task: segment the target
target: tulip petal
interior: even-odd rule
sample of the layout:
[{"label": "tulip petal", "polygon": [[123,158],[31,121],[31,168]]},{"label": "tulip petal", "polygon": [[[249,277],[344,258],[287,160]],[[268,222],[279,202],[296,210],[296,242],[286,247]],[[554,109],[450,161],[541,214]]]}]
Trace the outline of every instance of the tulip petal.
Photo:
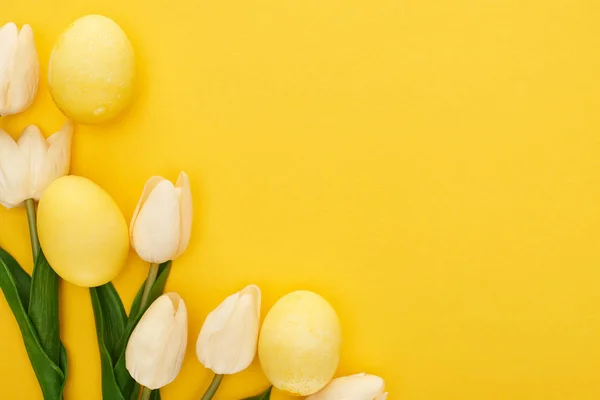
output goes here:
[{"label": "tulip petal", "polygon": [[37,126],[33,125],[28,125],[20,136],[17,142],[23,159],[27,166],[27,177],[23,184],[25,186],[27,198],[33,198],[37,179],[43,169],[48,148],[46,140]]},{"label": "tulip petal", "polygon": [[0,28],[0,115],[7,114],[8,98],[8,92],[12,74],[12,68],[18,43],[18,28],[14,23],[10,22]]},{"label": "tulip petal", "polygon": [[39,64],[37,52],[35,45],[33,31],[29,25],[24,25],[19,33],[17,49],[14,58],[7,98],[8,102],[5,114],[15,114],[21,112],[30,106],[33,102],[37,92],[39,80]]},{"label": "tulip petal", "polygon": [[192,195],[188,176],[185,172],[181,172],[176,183],[175,188],[179,190],[180,200],[180,208],[181,218],[180,234],[177,252],[174,258],[179,257],[187,248],[190,240],[191,234],[193,215]]},{"label": "tulip petal", "polygon": [[207,316],[198,338],[196,350],[198,358],[203,365],[218,374],[234,374],[244,370],[251,364],[254,359],[256,352],[260,321],[261,291],[256,285],[251,285],[225,299],[216,309]]},{"label": "tulip petal", "polygon": [[141,207],[135,221],[133,228],[133,235],[132,245],[140,257],[147,262],[156,263],[163,263],[173,258],[177,250],[180,231],[180,212],[179,197],[172,183],[167,180],[163,180],[154,187]]},{"label": "tulip petal", "polygon": [[45,189],[55,180],[67,174],[70,168],[71,150],[71,144],[73,132],[73,124],[68,120],[59,131],[50,136],[47,140],[48,149],[39,170],[32,170],[33,186],[33,197],[36,201],[40,199]]},{"label": "tulip petal", "polygon": [[160,176],[154,176],[149,178],[145,184],[142,194],[134,211],[130,224],[130,239],[133,244],[133,236],[134,228],[137,218],[142,207],[145,203],[149,196],[152,191],[161,181],[166,180]]},{"label": "tulip petal", "polygon": [[0,204],[8,208],[19,206],[23,201],[27,199],[27,192],[25,182],[28,175],[28,167],[22,156],[21,152],[17,143],[4,130],[0,129]]},{"label": "tulip petal", "polygon": [[322,390],[306,398],[306,400],[385,400],[388,394],[384,394],[385,384],[383,379],[377,376],[363,373],[334,379]]},{"label": "tulip petal", "polygon": [[161,296],[150,306],[141,319],[130,337],[126,351],[126,366],[132,377],[139,383],[151,389],[158,389],[172,382],[178,374],[184,359],[187,342],[187,310],[185,304],[179,295],[175,293],[168,293]]}]

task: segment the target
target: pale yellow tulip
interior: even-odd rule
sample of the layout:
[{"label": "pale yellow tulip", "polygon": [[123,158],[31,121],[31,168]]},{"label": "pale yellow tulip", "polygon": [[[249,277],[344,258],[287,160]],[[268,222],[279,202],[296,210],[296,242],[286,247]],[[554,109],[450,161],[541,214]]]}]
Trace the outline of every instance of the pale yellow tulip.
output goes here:
[{"label": "pale yellow tulip", "polygon": [[306,398],[306,400],[385,400],[388,394],[384,392],[385,388],[385,384],[383,379],[377,376],[362,373],[334,379],[322,390]]},{"label": "pale yellow tulip", "polygon": [[10,22],[0,28],[0,116],[20,113],[29,107],[33,102],[37,93],[39,78],[39,63],[32,30],[29,25],[24,25],[20,31],[14,23]]},{"label": "pale yellow tulip", "polygon": [[190,241],[193,214],[191,190],[188,177],[185,173],[181,172],[175,185],[160,176],[156,176],[149,179],[146,184],[131,221],[130,228],[130,241],[137,254],[145,261],[157,264],[176,259],[184,252]]},{"label": "pale yellow tulip", "polygon": [[46,139],[34,124],[27,127],[16,142],[4,131],[0,128],[0,203],[8,208],[19,206],[27,199],[39,200],[47,187],[55,180],[67,174],[70,166],[71,143],[73,128],[72,123],[68,122],[60,130]]},{"label": "pale yellow tulip", "polygon": [[244,370],[251,364],[255,357],[260,324],[261,292],[258,286],[250,285],[242,290],[228,297],[213,311],[206,318],[198,338],[196,349],[199,361],[206,367],[220,375],[227,374],[234,374]]},{"label": "pale yellow tulip", "polygon": [[126,350],[126,368],[134,379],[143,386],[153,390],[158,389],[172,382],[178,374],[184,359],[187,342],[187,330],[188,323],[185,303],[177,293],[167,293],[155,300],[144,314],[130,337]]}]

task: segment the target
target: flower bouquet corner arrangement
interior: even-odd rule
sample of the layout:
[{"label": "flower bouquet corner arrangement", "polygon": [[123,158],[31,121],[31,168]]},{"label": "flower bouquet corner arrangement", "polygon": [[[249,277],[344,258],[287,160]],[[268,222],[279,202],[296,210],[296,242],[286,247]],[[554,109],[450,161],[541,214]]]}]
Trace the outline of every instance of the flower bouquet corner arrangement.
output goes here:
[{"label": "flower bouquet corner arrangement", "polygon": [[[193,199],[188,175],[182,171],[174,182],[160,176],[150,177],[141,191],[140,198],[129,223],[110,194],[88,177],[70,175],[71,141],[79,124],[101,124],[116,117],[127,107],[134,93],[135,61],[134,51],[124,31],[111,18],[91,14],[74,21],[58,38],[50,60],[48,83],[52,99],[68,120],[47,138],[35,124],[27,126],[16,139],[0,128],[0,204],[7,208],[25,207],[34,267],[30,276],[5,249],[0,249],[0,287],[22,334],[23,342],[45,400],[61,400],[68,375],[68,344],[63,344],[60,337],[59,302],[59,279],[89,289],[95,322],[101,365],[102,398],[106,400],[161,399],[160,389],[176,380],[185,358],[189,331],[187,314],[199,312],[187,307],[183,298],[175,291],[164,292],[170,273],[176,270],[176,260],[189,247],[193,222]],[[246,399],[267,400],[276,389],[312,400],[384,400],[387,396],[382,378],[364,373],[335,378],[340,358],[342,336],[341,323],[337,313],[325,298],[311,291],[299,290],[282,296],[268,312],[261,326],[261,290],[258,285],[250,284],[227,297],[208,314],[197,336],[196,355],[202,365],[215,374],[201,400],[210,400],[229,376],[246,370],[258,355],[265,375],[271,384],[264,392]],[[40,76],[33,29],[28,24],[20,28],[9,22],[0,29],[0,120],[25,111],[35,100]],[[147,278],[141,283],[130,309],[126,311],[120,296],[112,283],[125,266],[130,247],[148,264]]]}]

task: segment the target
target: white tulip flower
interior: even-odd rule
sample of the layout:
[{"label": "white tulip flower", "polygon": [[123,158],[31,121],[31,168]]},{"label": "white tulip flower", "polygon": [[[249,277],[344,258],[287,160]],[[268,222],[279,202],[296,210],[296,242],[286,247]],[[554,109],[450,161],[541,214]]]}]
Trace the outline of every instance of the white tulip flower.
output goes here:
[{"label": "white tulip flower", "polygon": [[185,354],[187,344],[188,322],[186,306],[181,297],[176,293],[166,293],[155,300],[144,314],[130,337],[126,350],[126,368],[134,379],[143,386],[153,390],[158,389],[172,382],[178,374],[181,368]]},{"label": "white tulip flower", "polygon": [[228,297],[213,311],[206,318],[198,338],[196,348],[198,360],[205,366],[219,375],[228,374],[234,374],[247,369],[254,359],[256,354],[260,322],[261,292],[258,286],[250,285],[239,292]]},{"label": "white tulip flower", "polygon": [[146,262],[159,264],[179,257],[186,249],[190,241],[193,214],[191,190],[188,177],[185,173],[181,172],[175,185],[160,176],[156,176],[149,179],[146,184],[131,221],[130,228],[130,237],[132,246],[140,257]]},{"label": "white tulip flower", "polygon": [[47,187],[55,180],[67,174],[70,167],[71,144],[73,129],[72,123],[68,122],[58,132],[45,139],[38,127],[31,125],[26,128],[16,142],[4,131],[0,128],[0,204],[8,208],[12,208],[22,205],[24,201],[30,199],[39,200]]},{"label": "white tulip flower", "polygon": [[15,24],[10,22],[0,28],[0,116],[20,113],[29,107],[33,102],[37,93],[39,78],[39,63],[32,30],[29,25],[24,25],[20,32]]},{"label": "white tulip flower", "polygon": [[385,393],[385,384],[383,379],[377,376],[362,373],[334,379],[322,390],[306,398],[306,400],[385,400],[387,397],[387,393]]}]

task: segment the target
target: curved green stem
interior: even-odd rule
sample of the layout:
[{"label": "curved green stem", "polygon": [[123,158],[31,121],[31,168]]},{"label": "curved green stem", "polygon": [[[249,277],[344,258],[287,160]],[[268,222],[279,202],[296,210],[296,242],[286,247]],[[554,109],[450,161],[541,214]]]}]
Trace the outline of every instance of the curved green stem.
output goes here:
[{"label": "curved green stem", "polygon": [[35,264],[37,260],[40,251],[40,247],[38,235],[37,231],[36,216],[35,204],[33,199],[27,199],[24,203],[26,209],[28,221],[30,238],[34,263]]},{"label": "curved green stem", "polygon": [[216,374],[215,375],[209,387],[203,396],[201,400],[211,400],[217,391],[223,379],[224,375]]},{"label": "curved green stem", "polygon": [[151,263],[147,279],[146,280],[139,309],[142,313],[146,308],[149,295],[152,287],[156,279],[159,267],[159,264],[155,263]]},{"label": "curved green stem", "polygon": [[152,390],[146,387],[142,386],[142,389],[141,400],[149,400],[151,395]]}]

